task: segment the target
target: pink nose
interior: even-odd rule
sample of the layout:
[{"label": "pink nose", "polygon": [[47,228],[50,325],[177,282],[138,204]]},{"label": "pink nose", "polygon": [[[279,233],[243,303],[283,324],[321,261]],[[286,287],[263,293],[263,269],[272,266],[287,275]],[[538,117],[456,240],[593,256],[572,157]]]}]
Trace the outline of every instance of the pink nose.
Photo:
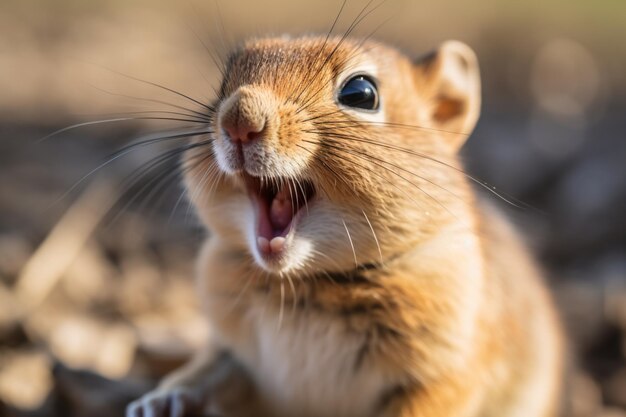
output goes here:
[{"label": "pink nose", "polygon": [[271,109],[270,103],[266,93],[262,90],[248,86],[241,86],[228,98],[221,104],[218,119],[221,130],[230,141],[239,146],[244,145],[248,145],[257,140],[262,140],[267,133],[266,131],[270,120],[269,108]]},{"label": "pink nose", "polygon": [[222,127],[231,141],[234,142],[240,142],[244,145],[248,144],[252,142],[260,137],[263,130],[264,126],[255,126],[251,124],[239,121],[239,123],[235,123],[231,124],[227,123],[223,123]]}]

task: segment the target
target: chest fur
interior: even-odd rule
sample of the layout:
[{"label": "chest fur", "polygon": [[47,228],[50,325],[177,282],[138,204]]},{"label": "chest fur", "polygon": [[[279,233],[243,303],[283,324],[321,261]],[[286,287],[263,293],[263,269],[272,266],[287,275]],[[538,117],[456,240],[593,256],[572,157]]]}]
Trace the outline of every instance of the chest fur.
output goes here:
[{"label": "chest fur", "polygon": [[250,299],[244,314],[239,316],[240,324],[221,331],[226,338],[231,338],[231,348],[252,373],[260,393],[277,415],[322,416],[370,416],[381,394],[390,383],[390,377],[372,361],[362,358],[369,342],[367,333],[355,331],[342,317],[299,306],[293,309],[291,304],[285,305],[282,314],[278,306],[268,305],[267,300],[260,296]]}]

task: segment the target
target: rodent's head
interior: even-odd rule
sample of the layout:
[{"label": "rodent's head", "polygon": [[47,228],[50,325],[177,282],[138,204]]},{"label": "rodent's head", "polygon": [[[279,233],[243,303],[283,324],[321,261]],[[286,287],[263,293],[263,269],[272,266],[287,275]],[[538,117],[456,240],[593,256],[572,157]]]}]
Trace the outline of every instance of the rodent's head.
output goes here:
[{"label": "rodent's head", "polygon": [[186,183],[191,199],[206,225],[223,243],[248,250],[260,268],[278,275],[295,272],[301,275],[352,269],[355,265],[376,262],[407,251],[455,217],[455,211],[467,198],[463,177],[456,164],[456,152],[476,123],[480,105],[480,86],[477,61],[471,49],[458,42],[446,42],[434,53],[415,63],[394,49],[375,42],[319,37],[262,39],[250,41],[230,56],[215,107],[211,137],[194,139],[199,145],[185,154]]}]

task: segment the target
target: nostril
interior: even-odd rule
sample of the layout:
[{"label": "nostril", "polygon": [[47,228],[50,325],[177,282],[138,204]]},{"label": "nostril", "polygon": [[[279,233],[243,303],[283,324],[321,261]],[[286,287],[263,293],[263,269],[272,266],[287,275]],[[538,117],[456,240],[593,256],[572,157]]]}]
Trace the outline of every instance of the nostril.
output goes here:
[{"label": "nostril", "polygon": [[228,126],[224,126],[223,128],[225,132],[232,142],[240,142],[243,144],[247,144],[251,142],[260,138],[264,129],[264,125],[260,128],[257,126],[253,126],[240,125],[232,127]]},{"label": "nostril", "polygon": [[260,137],[262,132],[263,131],[249,131],[246,136],[246,137],[248,141],[252,141]]}]

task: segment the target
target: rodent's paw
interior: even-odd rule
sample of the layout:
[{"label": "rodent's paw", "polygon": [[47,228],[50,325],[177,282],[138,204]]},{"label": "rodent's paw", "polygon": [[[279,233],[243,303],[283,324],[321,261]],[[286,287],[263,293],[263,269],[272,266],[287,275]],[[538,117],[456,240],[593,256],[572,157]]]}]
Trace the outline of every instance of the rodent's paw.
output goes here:
[{"label": "rodent's paw", "polygon": [[137,400],[129,404],[126,409],[126,417],[168,417],[199,416],[202,405],[189,389],[182,388],[177,388],[170,390],[156,390],[148,393]]}]

